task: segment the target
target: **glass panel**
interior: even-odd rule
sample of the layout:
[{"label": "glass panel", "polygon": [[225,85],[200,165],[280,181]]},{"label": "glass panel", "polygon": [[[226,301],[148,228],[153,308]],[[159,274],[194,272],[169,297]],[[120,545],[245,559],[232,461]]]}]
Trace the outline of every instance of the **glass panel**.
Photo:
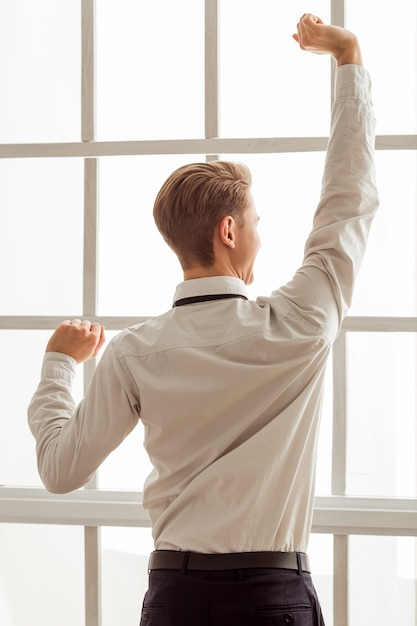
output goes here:
[{"label": "glass panel", "polygon": [[[152,218],[153,201],[162,183],[176,166],[202,157],[157,157],[111,158],[102,160],[100,174],[101,217],[100,265],[100,314],[123,315],[145,315],[158,314],[170,307],[175,284],[183,279],[179,264],[157,231]],[[223,157],[247,162],[253,174],[255,199],[261,216],[260,231],[263,243],[257,262],[255,284],[249,288],[253,297],[271,291],[288,280],[301,262],[305,239],[309,231],[316,201],[319,196],[324,155],[320,153],[301,154],[253,155],[228,155]],[[100,469],[100,488],[142,489],[143,481],[149,470],[148,460],[142,449],[143,434],[137,428],[111,456]],[[319,464],[317,484],[320,493],[330,493],[332,408],[331,369],[329,367],[319,451]],[[303,171],[303,185],[299,184],[299,171]],[[147,172],[138,185],[138,173]],[[106,332],[108,340],[114,335]]]},{"label": "glass panel", "polygon": [[84,623],[84,590],[83,563],[84,551],[82,527],[0,524],[0,623],[4,626],[26,626],[31,625],[54,626],[72,626]]},{"label": "glass panel", "polygon": [[380,207],[374,221],[364,262],[359,274],[350,315],[393,316],[414,316],[417,312],[417,279],[416,275],[417,263],[416,241],[417,233],[417,153],[413,151],[376,152],[376,164],[380,203]]},{"label": "glass panel", "polygon": [[161,0],[145,3],[134,0],[118,0],[116,11],[113,0],[101,0],[97,4],[97,135],[100,140],[181,138],[204,136],[204,31],[203,2],[194,0]]},{"label": "glass panel", "polygon": [[[169,157],[102,158],[100,166],[100,247],[99,310],[101,315],[155,315],[170,307],[175,286],[182,278],[181,266],[156,229],[152,215],[154,199],[162,184],[172,171],[184,163],[203,160],[201,155],[180,155]],[[324,153],[291,154],[266,155],[223,155],[223,159],[243,161],[251,168],[254,182],[254,196],[261,219],[260,232],[263,242],[257,261],[254,285],[249,288],[253,298],[262,293],[267,294],[291,278],[302,261],[305,240],[310,230],[313,215],[319,198],[324,158]],[[271,262],[271,251],[275,258]]]},{"label": "glass panel", "polygon": [[346,5],[346,26],[358,35],[361,45],[365,66],[370,70],[373,86],[373,94],[377,112],[377,134],[414,134],[417,129],[417,60],[416,49],[417,5],[415,0],[398,0],[395,4],[395,11],[391,2],[385,0],[378,2],[377,12],[373,3],[360,0],[347,0]]},{"label": "glass panel", "polygon": [[71,312],[79,314],[82,305],[83,221],[83,163],[81,159],[26,159],[9,160],[0,160],[0,214],[1,218],[0,239],[0,291],[2,295],[0,302],[0,315],[67,315]]},{"label": "glass panel", "polygon": [[103,626],[113,626],[118,623],[124,626],[135,626],[139,623],[141,607],[148,583],[147,570],[149,555],[153,548],[150,528],[102,528],[101,538],[102,550],[101,558],[102,566],[102,610]]},{"label": "glass panel", "polygon": [[333,383],[332,360],[332,355],[330,355],[325,376],[325,383],[322,414],[319,435],[317,455],[316,495],[331,495],[332,487],[332,444],[333,422]]},{"label": "glass panel", "polygon": [[142,423],[139,421],[138,425],[120,445],[117,449],[113,451],[100,467],[99,474],[99,488],[104,489],[110,489],[133,490],[142,491],[144,486],[144,482],[146,478],[152,470],[152,466],[143,446],[143,441],[144,435]]},{"label": "glass panel", "polygon": [[416,497],[416,423],[417,399],[415,390],[417,354],[416,334],[412,333],[385,334],[381,333],[348,333],[348,387],[349,391],[348,430],[347,493],[353,495]]},{"label": "glass panel", "polygon": [[[0,378],[0,396],[2,400],[2,419],[0,423],[0,484],[10,486],[36,486],[41,485],[36,462],[35,441],[29,429],[27,422],[27,408],[39,381],[41,366],[46,343],[52,331],[14,331],[0,330],[0,370],[3,374]],[[77,402],[82,395],[82,370],[80,369],[74,385],[74,396]]]},{"label": "glass panel", "polygon": [[333,626],[333,535],[317,534],[310,535],[310,540],[307,552],[309,556],[312,572],[312,579],[317,592],[326,626]]},{"label": "glass panel", "polygon": [[286,154],[251,155],[222,155],[225,160],[242,161],[251,169],[253,180],[253,194],[258,213],[260,217],[259,229],[262,245],[256,261],[254,283],[248,287],[252,298],[256,298],[259,294],[268,295],[292,278],[294,273],[302,263],[305,242],[310,230],[313,217],[320,194],[321,181],[324,162],[324,153],[290,153]]},{"label": "glass panel", "polygon": [[380,626],[384,624],[416,624],[416,539],[407,537],[389,537],[351,536],[350,541],[350,616],[349,625],[354,626]]},{"label": "glass panel", "polygon": [[[121,490],[132,490],[143,491],[144,483],[145,479],[152,470],[152,466],[143,445],[144,431],[142,422],[139,420],[138,424],[125,440],[120,445],[117,449],[113,451],[100,467],[98,474],[98,487],[102,489]],[[106,337],[107,343],[116,336],[117,332],[112,332],[106,331]]]},{"label": "glass panel", "polygon": [[178,261],[159,233],[154,223],[152,214],[154,201],[159,189],[172,171],[184,163],[203,160],[201,155],[194,156],[181,155],[168,157],[159,156],[151,157],[112,158],[102,159],[100,165],[100,215],[99,310],[101,315],[155,315],[163,312],[171,307],[176,284],[182,280],[182,272]]},{"label": "glass panel", "polygon": [[80,3],[72,0],[38,0],[31,2],[24,0],[9,0],[1,4],[0,37],[0,82],[4,96],[0,100],[0,142],[7,143],[18,142],[75,141],[80,139],[81,112],[80,104],[81,90],[81,30]]},{"label": "glass panel", "polygon": [[[314,55],[303,52],[292,38],[299,18],[306,10],[305,3],[298,0],[286,3],[269,0],[230,0],[220,3],[220,47],[221,69],[220,73],[221,135],[229,137],[256,136],[262,137],[295,136],[328,136],[331,96],[330,91],[330,60],[319,59]],[[314,10],[324,21],[329,22],[330,0],[317,0]]]}]

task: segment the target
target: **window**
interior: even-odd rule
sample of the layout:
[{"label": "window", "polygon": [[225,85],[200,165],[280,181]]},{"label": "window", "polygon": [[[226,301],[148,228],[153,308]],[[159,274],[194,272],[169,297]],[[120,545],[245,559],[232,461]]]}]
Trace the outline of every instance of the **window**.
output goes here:
[{"label": "window", "polygon": [[[299,17],[306,9],[357,32],[372,80],[377,119],[377,169],[381,202],[349,316],[335,345],[328,371],[319,453],[316,505],[310,549],[314,575],[328,626],[375,626],[388,621],[416,622],[416,479],[417,255],[416,251],[417,161],[417,8],[414,0],[397,0],[394,13],[387,0],[378,3],[378,11],[359,0],[316,0],[310,8],[299,0],[284,5],[273,0],[164,0],[145,3],[128,0],[34,0],[0,0],[0,77],[4,96],[0,102],[0,393],[2,409],[0,448],[0,621],[6,626],[26,626],[27,622],[49,626],[62,625],[111,626],[118,615],[125,625],[137,624],[151,542],[148,519],[140,504],[140,492],[150,466],[141,448],[140,426],[103,465],[94,481],[84,490],[56,497],[43,490],[37,473],[33,439],[26,425],[26,408],[37,384],[44,347],[52,329],[63,319],[76,316],[104,319],[108,338],[140,317],[152,316],[170,307],[174,285],[182,279],[178,263],[157,234],[151,218],[152,201],[169,172],[184,162],[221,157],[245,161],[252,170],[263,245],[251,294],[267,293],[286,281],[301,261],[304,242],[319,195],[330,116],[334,68],[331,61],[302,53],[290,38]],[[77,378],[74,395],[80,399],[94,364],[88,363]],[[361,583],[368,568],[374,602],[364,597]]]}]

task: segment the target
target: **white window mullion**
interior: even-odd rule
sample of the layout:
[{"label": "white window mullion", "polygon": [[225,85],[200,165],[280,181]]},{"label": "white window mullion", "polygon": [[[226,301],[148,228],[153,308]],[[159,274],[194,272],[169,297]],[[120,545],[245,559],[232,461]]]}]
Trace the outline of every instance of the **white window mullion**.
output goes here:
[{"label": "white window mullion", "polygon": [[[218,0],[205,0],[205,135],[206,139],[219,137],[219,41]],[[218,160],[218,154],[207,154],[207,161]]]},{"label": "white window mullion", "polygon": [[[88,318],[97,316],[98,251],[98,158],[85,158],[84,165],[84,235],[83,292],[83,316]],[[82,142],[95,142],[95,0],[82,0],[82,104]],[[85,586],[85,626],[101,626],[101,561],[100,529],[96,526],[85,526],[84,532]],[[84,364],[84,387],[87,388],[94,370],[95,364],[92,360]],[[96,489],[98,485],[96,474],[88,483],[86,489]]]},{"label": "white window mullion", "polygon": [[[347,370],[346,347],[346,333],[342,331],[339,335],[333,347],[333,425],[332,448],[332,495],[344,496],[346,492],[347,437]],[[334,626],[349,626],[349,537],[345,535],[335,535],[333,541],[334,556],[333,575],[333,604]]]},{"label": "white window mullion", "polygon": [[[272,154],[302,152],[326,152],[329,137],[258,137],[226,138],[215,137],[211,138],[191,139],[144,140],[79,142],[47,143],[30,143],[0,144],[0,158],[13,159],[17,158],[92,157],[151,155],[228,154]],[[377,135],[376,140],[376,149],[385,151],[406,150],[417,151],[417,135],[409,135]]]},{"label": "white window mullion", "polygon": [[[333,350],[333,378],[334,382],[333,417],[333,448],[332,471],[332,495],[346,495],[346,465],[347,443],[347,391],[346,344],[346,334],[341,332]],[[333,544],[334,551],[333,574],[333,607],[334,626],[349,626],[349,536],[334,535]],[[345,27],[345,0],[331,0],[331,24],[341,27]],[[331,97],[333,101],[335,91],[336,69],[336,63],[332,58],[331,67]]]},{"label": "white window mullion", "polygon": [[334,535],[333,542],[334,551],[333,564],[333,614],[334,626],[349,626],[349,536],[345,535]]},{"label": "white window mullion", "polygon": [[[414,336],[414,363],[415,371],[417,374],[417,333]],[[415,247],[414,258],[414,281],[417,282],[417,250]],[[414,581],[415,605],[415,615],[417,615],[417,576]],[[417,572],[417,541],[414,541],[414,556],[415,568]],[[414,312],[417,328],[417,291],[416,291],[414,307]],[[415,390],[414,406],[416,407],[416,414],[417,412],[417,384]],[[416,427],[415,436],[415,454],[417,458],[417,429]],[[415,241],[417,241],[417,219],[415,219],[414,229],[415,235]],[[415,46],[415,53],[417,57],[417,39],[416,37]],[[417,170],[416,172],[416,198],[417,196]],[[417,110],[416,112],[416,126],[417,124]],[[416,85],[417,83],[417,77],[415,77]],[[416,23],[416,31],[417,29],[417,21]],[[417,483],[417,475],[416,477],[416,485]],[[417,498],[417,491],[415,494]],[[417,168],[417,162],[416,164],[416,170]],[[416,421],[417,419],[417,413],[416,415]]]},{"label": "white window mullion", "polygon": [[85,576],[85,622],[86,626],[101,626],[102,622],[101,597],[101,552],[100,527],[86,526],[84,529],[84,558],[85,564],[84,568]]},{"label": "white window mullion", "polygon": [[98,250],[98,160],[87,158],[84,162],[84,251],[83,274],[83,315],[87,317],[95,317],[97,314],[97,294]]},{"label": "white window mullion", "polygon": [[333,348],[333,427],[332,450],[332,495],[344,496],[346,493],[346,474],[347,440],[347,373],[346,350],[346,333],[342,331],[335,342]]},{"label": "white window mullion", "polygon": [[[331,0],[331,24],[341,27],[345,27],[345,0]],[[336,70],[336,63],[332,58],[331,71],[331,96],[332,102],[334,97],[335,80]]]},{"label": "white window mullion", "polygon": [[82,104],[82,114],[81,118],[82,130],[82,141],[93,141],[95,138],[95,42],[95,0],[82,0],[82,88],[81,92]]}]

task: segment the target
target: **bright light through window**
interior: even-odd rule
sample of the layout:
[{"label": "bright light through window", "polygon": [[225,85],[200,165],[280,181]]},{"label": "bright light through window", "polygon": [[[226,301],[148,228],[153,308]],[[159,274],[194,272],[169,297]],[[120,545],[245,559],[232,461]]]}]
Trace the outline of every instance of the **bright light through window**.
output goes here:
[{"label": "bright light through window", "polygon": [[[86,276],[97,271],[90,300],[97,301],[96,315],[109,318],[108,341],[116,334],[121,319],[156,315],[170,308],[176,284],[182,280],[180,264],[158,234],[152,218],[153,199],[171,171],[185,163],[207,159],[192,141],[205,142],[205,0],[96,0],[95,7],[95,123],[98,146],[98,185],[97,268],[85,268],[84,191],[92,181],[85,179],[83,152],[90,144],[81,142],[81,0],[0,0],[0,141],[7,157],[0,160],[0,347],[2,415],[0,427],[0,484],[17,487],[40,487],[33,440],[26,423],[26,407],[37,383],[49,324],[68,317],[83,316]],[[346,390],[346,439],[337,443],[346,448],[345,493],[352,497],[416,498],[417,340],[409,325],[417,313],[417,149],[417,6],[415,0],[371,3],[360,0],[314,0],[310,7],[300,0],[218,0],[218,67],[208,68],[218,80],[219,139],[248,139],[241,151],[209,156],[246,162],[252,172],[262,246],[255,269],[255,282],[249,289],[251,297],[268,294],[291,278],[302,262],[304,245],[319,198],[325,153],[317,150],[317,141],[329,134],[333,69],[331,60],[302,52],[291,38],[300,15],[308,9],[327,21],[345,11],[346,25],[360,37],[364,60],[372,76],[379,148],[376,161],[381,207],[376,218],[349,315],[356,330],[346,332],[346,362],[335,356],[329,363],[318,458],[317,489],[320,495],[331,496],[341,464],[331,448],[343,418],[333,410]],[[61,557],[75,576],[82,577],[81,529],[53,529],[51,537],[40,527],[0,526],[0,623],[4,626],[64,626],[79,623],[84,609],[79,584],[67,581],[68,592],[63,597],[61,578],[48,574],[48,612],[37,598],[45,598],[45,575],[28,576],[26,562],[39,563],[39,543],[45,567],[63,574]],[[350,541],[351,626],[415,621],[415,538],[371,538],[358,535]],[[150,529],[107,528],[103,533],[103,626],[112,626],[116,619],[113,603],[127,604],[123,622],[128,626],[138,623],[138,590],[120,584],[121,568],[139,585],[145,585],[146,573],[134,575],[139,562],[143,568],[151,545]],[[142,448],[143,433],[140,427],[106,460],[98,474],[98,489],[140,491],[151,466]],[[331,534],[312,537],[312,550],[328,626],[332,626],[333,556],[339,557]],[[375,563],[383,553],[388,559],[369,572],[371,596],[385,608],[375,622],[360,610],[367,602],[361,584],[364,562]],[[270,151],[272,138],[294,139],[289,152]],[[81,368],[73,391],[77,402],[83,395],[83,377]],[[136,153],[127,142],[152,142],[152,155],[141,144]],[[333,368],[344,376],[343,386],[333,388]],[[55,619],[68,606],[67,622]],[[109,142],[117,144],[116,155],[107,153]],[[28,152],[31,144],[39,145],[35,156]]]}]

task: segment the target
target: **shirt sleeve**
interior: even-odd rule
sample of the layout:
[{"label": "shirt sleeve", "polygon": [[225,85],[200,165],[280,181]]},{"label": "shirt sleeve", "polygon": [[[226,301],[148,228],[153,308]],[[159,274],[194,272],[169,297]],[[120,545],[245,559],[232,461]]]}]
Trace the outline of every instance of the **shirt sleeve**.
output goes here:
[{"label": "shirt sleeve", "polygon": [[53,493],[65,493],[76,489],[86,484],[103,460],[115,449],[137,424],[139,417],[134,396],[122,382],[123,378],[119,371],[120,365],[114,353],[113,345],[109,344],[98,365],[82,402],[76,407],[72,394],[72,386],[76,371],[76,361],[65,354],[50,352],[45,354],[41,374],[41,380],[28,408],[28,418],[29,426],[36,440],[36,449],[39,473],[46,488]]},{"label": "shirt sleeve", "polygon": [[354,284],[364,253],[371,223],[378,206],[378,199],[374,163],[375,121],[371,98],[371,84],[368,72],[363,67],[355,65],[344,65],[337,69],[330,135],[323,176],[321,197],[314,217],[312,230],[306,242],[303,264],[289,283],[275,293],[284,295],[293,307],[331,340],[335,338],[351,303]]}]

